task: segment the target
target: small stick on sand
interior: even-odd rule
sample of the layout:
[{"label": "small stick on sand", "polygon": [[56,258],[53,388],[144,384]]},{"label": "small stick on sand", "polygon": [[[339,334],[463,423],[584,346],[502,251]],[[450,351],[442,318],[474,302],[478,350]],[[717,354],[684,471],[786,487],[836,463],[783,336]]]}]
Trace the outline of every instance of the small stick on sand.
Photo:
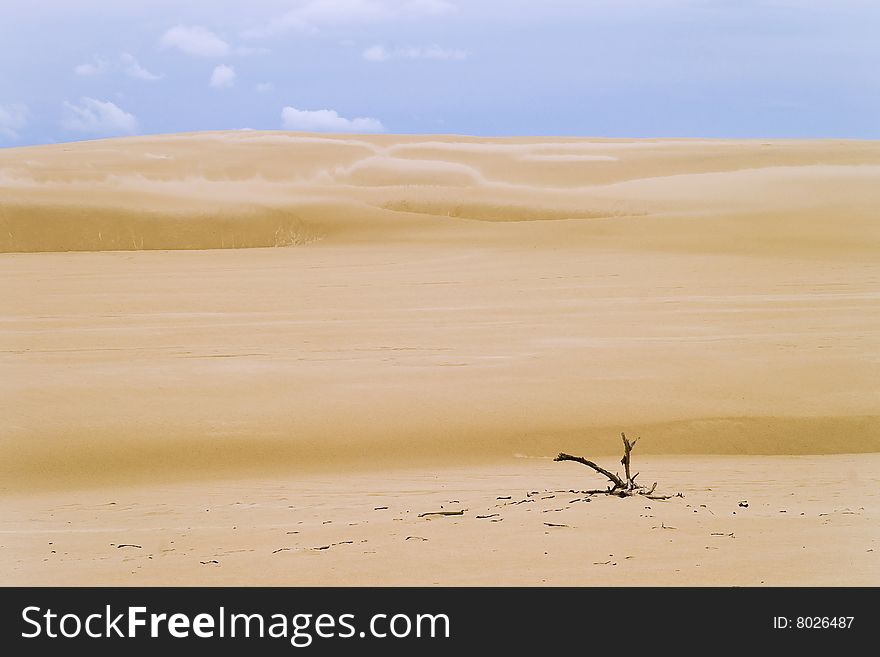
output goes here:
[{"label": "small stick on sand", "polygon": [[651,529],[658,529],[675,530],[678,528],[671,526],[666,526],[665,523],[661,521],[661,525],[658,527],[656,526]]},{"label": "small stick on sand", "polygon": [[464,510],[460,510],[458,511],[446,511],[428,512],[419,514],[419,518],[431,516],[459,516],[464,515]]},{"label": "small stick on sand", "polygon": [[675,496],[684,497],[681,493],[674,495],[653,495],[657,485],[656,481],[650,488],[639,484],[635,481],[639,474],[631,475],[631,453],[640,438],[631,441],[626,437],[625,433],[621,433],[624,449],[624,453],[620,462],[624,466],[625,474],[625,480],[617,474],[612,472],[583,457],[570,455],[565,453],[559,453],[553,461],[574,461],[587,466],[609,479],[611,484],[608,489],[601,491],[589,491],[590,494],[606,494],[621,497],[626,497],[636,495],[641,495],[653,500],[665,500]]}]

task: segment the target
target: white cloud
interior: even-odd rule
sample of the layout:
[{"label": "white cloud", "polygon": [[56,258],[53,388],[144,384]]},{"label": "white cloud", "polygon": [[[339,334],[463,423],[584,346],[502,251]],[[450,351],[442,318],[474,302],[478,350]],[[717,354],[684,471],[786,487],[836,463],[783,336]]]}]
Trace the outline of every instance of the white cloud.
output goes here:
[{"label": "white cloud", "polygon": [[366,61],[379,62],[385,61],[391,57],[391,55],[383,45],[375,45],[366,49],[362,52],[362,56]]},{"label": "white cloud", "polygon": [[96,76],[108,72],[111,68],[108,62],[98,57],[94,57],[92,62],[84,63],[74,66],[74,71],[76,75],[86,77]]},{"label": "white cloud", "polygon": [[95,56],[91,62],[79,64],[74,67],[74,71],[78,76],[89,77],[101,75],[121,70],[127,76],[138,79],[148,81],[155,81],[160,79],[164,76],[152,73],[141,65],[134,56],[128,53],[122,53],[119,57],[119,63],[110,62],[100,57]]},{"label": "white cloud", "polygon": [[147,81],[155,81],[160,79],[164,76],[155,74],[141,66],[137,59],[128,53],[123,53],[120,57],[124,73],[128,76],[134,78]]},{"label": "white cloud", "polygon": [[102,101],[87,97],[82,97],[78,106],[66,101],[63,106],[67,109],[68,116],[62,121],[62,125],[65,129],[76,132],[103,135],[133,134],[137,131],[138,125],[136,117],[109,101]]},{"label": "white cloud", "polygon": [[20,136],[19,131],[25,127],[29,119],[30,114],[28,108],[22,104],[0,104],[0,137],[10,140],[17,140]]},{"label": "white cloud", "polygon": [[466,59],[467,55],[466,51],[458,49],[452,49],[442,48],[435,45],[426,47],[409,47],[400,50],[401,56],[411,59],[451,60],[462,60]]},{"label": "white cloud", "polygon": [[261,27],[245,32],[246,37],[267,37],[290,31],[316,32],[322,28],[335,25],[369,23],[393,19],[408,15],[435,15],[445,13],[454,9],[454,5],[444,0],[311,0],[270,21]]},{"label": "white cloud", "polygon": [[270,82],[262,82],[255,85],[255,90],[262,93],[270,91],[274,89],[274,85]]},{"label": "white cloud", "polygon": [[321,132],[347,132],[366,133],[383,132],[385,128],[380,121],[374,118],[364,117],[349,119],[341,116],[334,110],[327,109],[315,110],[301,110],[288,106],[282,109],[282,125],[286,130]]},{"label": "white cloud", "polygon": [[463,60],[467,58],[467,52],[463,50],[443,48],[435,45],[426,47],[411,47],[399,48],[391,51],[380,45],[375,45],[364,50],[361,55],[365,60],[375,62],[382,62],[392,58],[417,59],[440,60]]},{"label": "white cloud", "polygon": [[215,67],[210,78],[210,86],[220,89],[234,86],[236,78],[236,73],[233,67],[225,65],[220,65]]},{"label": "white cloud", "polygon": [[178,25],[167,30],[160,39],[160,46],[164,48],[173,48],[190,55],[204,57],[223,57],[228,55],[231,50],[229,44],[207,28],[200,26],[190,26]]},{"label": "white cloud", "polygon": [[293,30],[304,31],[315,31],[323,26],[344,23],[371,22],[383,16],[387,12],[384,3],[373,0],[312,0],[303,5],[296,7],[279,17],[272,20],[262,27],[246,32],[244,36],[253,37],[271,36]]}]

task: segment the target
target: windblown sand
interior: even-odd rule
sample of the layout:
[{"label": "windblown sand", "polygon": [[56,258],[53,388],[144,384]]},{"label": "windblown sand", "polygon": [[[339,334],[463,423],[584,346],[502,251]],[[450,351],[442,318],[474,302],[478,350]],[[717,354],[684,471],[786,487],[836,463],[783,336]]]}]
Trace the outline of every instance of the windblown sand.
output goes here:
[{"label": "windblown sand", "polygon": [[[710,456],[644,457],[640,465],[643,477],[662,477],[659,488],[685,495],[668,501],[585,496],[580,491],[603,483],[581,465],[527,459],[474,467],[405,469],[382,472],[350,472],[342,476],[323,475],[95,489],[19,495],[6,499],[0,528],[5,584],[212,585],[665,585],[781,586],[802,585],[875,585],[879,584],[880,456],[875,454],[780,457]],[[462,515],[421,515],[462,511]]]},{"label": "windblown sand", "polygon": [[[433,584],[878,584],[880,399],[880,143],[834,141],[602,140],[310,135],[240,132],[147,137],[0,150],[0,568],[2,583]],[[605,486],[600,477],[581,465],[548,461],[558,451],[584,455],[612,467],[619,458],[619,431],[643,436],[632,458],[643,478],[686,496],[663,502],[596,498],[584,503],[568,491]],[[464,515],[417,518],[441,505]]]}]

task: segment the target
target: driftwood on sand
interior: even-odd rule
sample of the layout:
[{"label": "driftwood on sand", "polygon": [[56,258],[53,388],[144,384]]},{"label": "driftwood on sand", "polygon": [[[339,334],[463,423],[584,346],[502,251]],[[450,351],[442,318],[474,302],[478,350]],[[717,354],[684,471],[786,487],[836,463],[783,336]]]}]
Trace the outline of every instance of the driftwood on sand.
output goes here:
[{"label": "driftwood on sand", "polygon": [[640,438],[631,441],[626,437],[625,433],[621,433],[624,446],[624,453],[620,462],[624,466],[625,478],[621,478],[618,474],[614,473],[583,457],[570,455],[565,453],[559,453],[553,461],[573,461],[587,466],[609,479],[611,483],[608,489],[588,492],[596,494],[602,493],[622,497],[641,495],[653,500],[665,500],[674,497],[684,497],[680,492],[674,495],[655,495],[656,482],[649,488],[635,482],[640,473],[631,474],[631,452]]}]

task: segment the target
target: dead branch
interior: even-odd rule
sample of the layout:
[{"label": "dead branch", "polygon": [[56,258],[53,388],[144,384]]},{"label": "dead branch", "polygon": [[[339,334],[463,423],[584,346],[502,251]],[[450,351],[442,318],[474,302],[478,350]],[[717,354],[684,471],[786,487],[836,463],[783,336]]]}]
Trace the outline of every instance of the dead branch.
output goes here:
[{"label": "dead branch", "polygon": [[670,499],[678,497],[685,497],[681,492],[669,495],[649,495],[645,493],[640,493],[648,499],[661,501]]},{"label": "dead branch", "polygon": [[625,483],[617,475],[612,473],[593,462],[582,457],[574,456],[563,453],[559,453],[553,461],[574,461],[592,468],[596,471],[605,476],[613,483],[615,488],[621,488],[625,487]]},{"label": "dead branch", "polygon": [[418,517],[420,518],[432,516],[459,516],[464,515],[465,510],[460,510],[456,511],[444,511],[428,512],[419,514]]},{"label": "dead branch", "polygon": [[636,442],[638,442],[638,438],[632,444],[626,437],[622,431],[621,435],[624,446],[624,454],[621,460],[621,464],[625,467],[626,483],[627,489],[631,490],[634,484],[633,479],[630,474],[631,452]]},{"label": "dead branch", "polygon": [[583,457],[570,455],[565,453],[559,453],[553,461],[574,461],[587,466],[606,477],[611,483],[608,489],[601,491],[588,491],[592,494],[602,493],[621,497],[625,497],[638,494],[653,500],[665,500],[675,497],[684,497],[680,492],[674,495],[655,495],[654,492],[657,486],[656,482],[649,488],[635,482],[640,473],[631,474],[631,453],[640,438],[630,441],[622,431],[621,436],[624,447],[624,452],[620,462],[624,467],[625,479],[605,469],[593,462]]}]

